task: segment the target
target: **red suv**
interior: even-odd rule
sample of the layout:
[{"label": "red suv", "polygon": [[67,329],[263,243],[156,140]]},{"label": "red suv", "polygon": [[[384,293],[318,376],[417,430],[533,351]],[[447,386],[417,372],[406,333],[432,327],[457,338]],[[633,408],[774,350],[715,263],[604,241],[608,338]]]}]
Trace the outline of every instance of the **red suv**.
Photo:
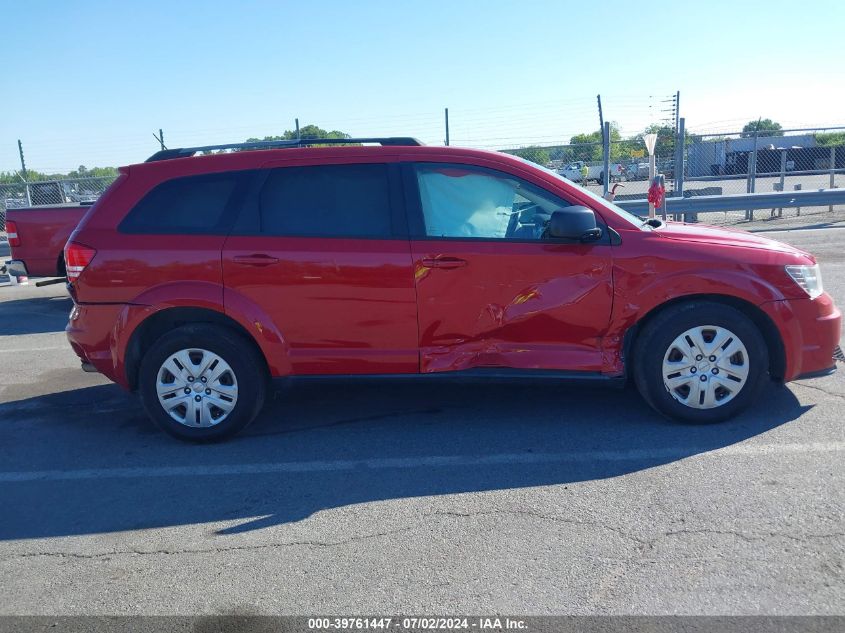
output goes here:
[{"label": "red suv", "polygon": [[726,420],[754,402],[768,378],[785,381],[832,372],[838,350],[841,315],[823,289],[815,258],[796,248],[745,232],[638,218],[547,170],[507,154],[446,147],[421,147],[414,139],[358,139],[382,145],[303,147],[297,142],[235,147],[238,151],[191,157],[203,148],[163,150],[144,163],[121,169],[119,179],[82,219],[64,250],[74,305],[66,332],[85,369],[98,371],[129,390],[137,390],[150,417],[169,433],[188,440],[218,439],[243,429],[260,411],[271,377],[353,375],[483,376],[621,384],[630,376],[649,405],[670,418],[702,423]]}]

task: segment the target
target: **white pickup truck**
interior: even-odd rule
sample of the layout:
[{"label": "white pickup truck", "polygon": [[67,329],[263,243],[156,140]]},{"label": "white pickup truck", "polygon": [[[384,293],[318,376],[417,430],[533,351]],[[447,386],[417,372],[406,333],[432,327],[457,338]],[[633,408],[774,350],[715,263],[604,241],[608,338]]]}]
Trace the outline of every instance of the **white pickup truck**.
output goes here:
[{"label": "white pickup truck", "polygon": [[[558,171],[559,174],[572,181],[578,183],[585,181],[595,181],[599,184],[604,184],[604,168],[603,164],[589,164],[582,161],[574,161]],[[609,165],[610,181],[620,181],[625,175],[625,167],[620,163],[612,163]],[[587,168],[587,174],[585,179],[582,169],[586,164]]]}]

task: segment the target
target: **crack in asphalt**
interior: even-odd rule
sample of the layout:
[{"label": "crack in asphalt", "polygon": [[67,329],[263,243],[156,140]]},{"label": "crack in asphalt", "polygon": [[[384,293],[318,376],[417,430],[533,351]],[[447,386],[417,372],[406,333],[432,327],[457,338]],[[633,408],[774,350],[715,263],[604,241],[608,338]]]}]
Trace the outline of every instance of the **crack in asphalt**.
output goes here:
[{"label": "crack in asphalt", "polygon": [[550,515],[530,510],[485,510],[483,511],[469,512],[465,513],[454,511],[438,511],[431,513],[425,516],[446,516],[465,517],[504,514],[513,515],[523,515],[554,522],[575,525],[604,529],[615,533],[624,538],[633,541],[643,547],[652,546],[652,542],[647,540],[641,539],[619,528],[601,523],[572,519],[555,515]]},{"label": "crack in asphalt", "polygon": [[845,395],[828,390],[824,388],[812,385],[807,384],[802,382],[797,381],[794,383],[798,386],[824,393],[831,396],[842,399],[845,399]]},{"label": "crack in asphalt", "polygon": [[157,555],[209,554],[291,547],[333,547],[342,546],[353,542],[394,535],[412,530],[418,526],[408,526],[400,529],[352,537],[338,541],[326,541],[312,540],[225,547],[216,547],[200,549],[170,550],[166,549],[152,550],[140,550],[136,549],[120,550],[90,554],[67,552],[27,552],[0,559],[5,561],[15,558],[55,557],[93,560],[125,555],[140,555],[144,556]]},{"label": "crack in asphalt", "polygon": [[[781,538],[802,542],[818,539],[845,538],[845,532],[815,533],[800,535],[777,532],[770,532],[763,534],[753,534],[732,530],[721,530],[708,528],[667,531],[651,539],[640,538],[618,527],[594,521],[585,521],[547,514],[531,510],[510,510],[485,510],[466,512],[440,510],[422,515],[423,520],[433,517],[445,517],[466,518],[497,515],[526,516],[541,520],[610,531],[637,545],[638,555],[619,560],[630,560],[637,557],[641,558],[644,551],[653,549],[662,540],[668,537],[682,537],[700,534],[730,536],[748,542],[758,542],[773,538]],[[51,557],[88,560],[107,559],[117,556],[134,555],[142,556],[200,554],[209,554],[293,547],[311,547],[324,548],[339,547],[352,543],[405,533],[422,527],[426,521],[421,521],[413,525],[391,530],[361,535],[335,541],[309,540],[225,547],[215,547],[199,549],[117,550],[106,552],[87,554],[71,552],[27,552],[4,557],[0,560],[6,561],[23,558]]]}]

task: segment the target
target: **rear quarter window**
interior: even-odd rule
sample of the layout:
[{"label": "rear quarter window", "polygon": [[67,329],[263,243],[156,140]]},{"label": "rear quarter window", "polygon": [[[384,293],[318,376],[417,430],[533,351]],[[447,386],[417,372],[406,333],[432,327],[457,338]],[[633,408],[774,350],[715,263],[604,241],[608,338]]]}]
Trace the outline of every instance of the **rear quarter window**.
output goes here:
[{"label": "rear quarter window", "polygon": [[235,219],[236,201],[240,188],[240,184],[247,172],[230,172],[226,173],[178,178],[163,182],[147,193],[130,211],[118,227],[121,232],[147,234],[226,234]]}]

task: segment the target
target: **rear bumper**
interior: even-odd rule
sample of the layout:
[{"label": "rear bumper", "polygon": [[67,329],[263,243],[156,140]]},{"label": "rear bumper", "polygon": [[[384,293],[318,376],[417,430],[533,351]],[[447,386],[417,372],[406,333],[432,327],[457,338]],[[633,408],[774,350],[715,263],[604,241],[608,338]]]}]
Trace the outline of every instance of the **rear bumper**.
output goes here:
[{"label": "rear bumper", "polygon": [[801,378],[825,375],[835,370],[835,358],[841,335],[842,316],[829,295],[825,293],[815,299],[794,299],[764,303],[761,307],[769,316],[776,325],[781,335],[785,354],[784,380],[789,381]]},{"label": "rear bumper", "polygon": [[71,347],[80,359],[86,371],[96,371],[124,387],[128,386],[122,364],[116,361],[113,342],[113,332],[120,313],[124,307],[122,304],[74,304],[66,328],[66,334]]}]

